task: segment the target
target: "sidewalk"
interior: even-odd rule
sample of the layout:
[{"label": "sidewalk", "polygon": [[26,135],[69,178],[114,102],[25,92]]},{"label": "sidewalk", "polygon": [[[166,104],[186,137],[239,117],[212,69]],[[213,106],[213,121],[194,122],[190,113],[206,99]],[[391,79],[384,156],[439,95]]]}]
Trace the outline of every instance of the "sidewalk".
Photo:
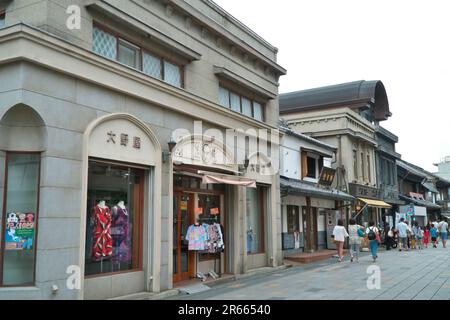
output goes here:
[{"label": "sidewalk", "polygon": [[210,288],[221,285],[226,283],[248,278],[258,275],[263,275],[277,272],[292,267],[292,264],[284,264],[277,267],[266,267],[250,270],[244,274],[231,275],[227,274],[217,279],[211,279],[204,282],[198,279],[191,279],[178,284],[175,288],[158,293],[143,292],[109,299],[110,300],[161,300],[177,296],[182,295],[184,291],[201,291],[201,287],[204,286]]}]

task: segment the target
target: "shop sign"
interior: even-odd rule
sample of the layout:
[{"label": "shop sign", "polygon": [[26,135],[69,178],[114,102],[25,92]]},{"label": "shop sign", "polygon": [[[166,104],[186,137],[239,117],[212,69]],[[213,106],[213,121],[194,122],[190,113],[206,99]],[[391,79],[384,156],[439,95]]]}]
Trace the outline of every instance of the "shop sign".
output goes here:
[{"label": "shop sign", "polygon": [[328,187],[332,185],[336,172],[336,170],[331,168],[325,167],[323,167],[321,172],[318,184],[324,186],[328,186]]},{"label": "shop sign", "polygon": [[127,147],[131,144],[134,149],[141,149],[141,138],[137,136],[130,137],[129,134],[124,133],[120,133],[120,135],[118,135],[112,131],[108,131],[110,132],[107,132],[107,143],[118,144],[122,146]]},{"label": "shop sign", "polygon": [[380,191],[379,189],[363,185],[357,184],[349,183],[349,188],[350,194],[356,197],[369,198],[379,199],[380,197]]},{"label": "shop sign", "polygon": [[12,212],[7,214],[7,219],[5,239],[5,250],[31,250],[32,248],[35,231],[35,214],[33,213]]}]

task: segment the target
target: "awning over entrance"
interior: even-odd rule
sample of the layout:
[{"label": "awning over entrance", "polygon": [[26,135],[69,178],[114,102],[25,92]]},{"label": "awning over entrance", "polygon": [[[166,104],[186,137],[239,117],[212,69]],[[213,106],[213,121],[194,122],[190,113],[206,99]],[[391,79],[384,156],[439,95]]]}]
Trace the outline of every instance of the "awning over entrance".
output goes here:
[{"label": "awning over entrance", "polygon": [[344,192],[334,189],[328,189],[317,187],[315,184],[307,182],[301,180],[291,179],[281,176],[280,179],[280,183],[281,191],[288,194],[293,195],[307,196],[312,197],[341,201],[355,201],[354,197]]},{"label": "awning over entrance", "polygon": [[361,201],[365,203],[370,207],[382,208],[389,209],[392,207],[392,206],[385,202],[380,200],[376,200],[363,198],[357,198]]},{"label": "awning over entrance", "polygon": [[223,184],[240,186],[252,188],[257,188],[256,181],[252,179],[245,178],[236,176],[221,174],[217,174],[201,171],[197,172],[200,174],[204,174],[202,178],[202,183],[207,184]]},{"label": "awning over entrance", "polygon": [[417,205],[426,207],[429,209],[434,209],[436,210],[441,208],[442,207],[429,201],[416,199],[403,195],[399,195],[399,198],[406,201],[408,203],[413,203]]}]

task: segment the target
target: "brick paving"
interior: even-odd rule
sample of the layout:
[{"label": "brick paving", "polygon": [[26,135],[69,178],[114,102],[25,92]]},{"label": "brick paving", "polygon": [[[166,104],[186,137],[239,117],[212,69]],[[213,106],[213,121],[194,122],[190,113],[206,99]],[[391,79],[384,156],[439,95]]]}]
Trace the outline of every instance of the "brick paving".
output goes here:
[{"label": "brick paving", "polygon": [[[347,259],[341,263],[337,263],[335,258],[325,262],[307,267],[303,266],[296,266],[283,271],[216,286],[205,292],[195,295],[179,296],[175,299],[192,300],[212,299],[217,300],[271,300],[275,299],[284,300],[415,300],[450,300],[450,248],[430,248],[419,251],[400,252],[396,250],[380,252],[377,262],[373,263],[370,255],[361,256],[359,263],[352,263]],[[380,269],[380,289],[368,290],[367,281],[369,276],[368,267],[377,265]]]}]

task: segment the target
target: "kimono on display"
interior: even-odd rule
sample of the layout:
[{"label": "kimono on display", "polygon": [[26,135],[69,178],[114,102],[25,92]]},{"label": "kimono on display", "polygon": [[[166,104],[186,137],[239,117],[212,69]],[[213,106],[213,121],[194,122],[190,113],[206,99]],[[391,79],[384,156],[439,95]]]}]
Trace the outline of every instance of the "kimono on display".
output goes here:
[{"label": "kimono on display", "polygon": [[119,203],[118,205],[113,208],[113,215],[112,219],[113,221],[111,231],[113,246],[113,252],[112,261],[115,263],[130,263],[131,261],[130,243],[129,220],[129,214],[127,208],[123,204]]},{"label": "kimono on display", "polygon": [[92,213],[92,218],[94,226],[93,229],[93,237],[92,256],[93,260],[99,261],[103,258],[112,256],[112,243],[111,230],[112,218],[110,210],[107,206],[105,206],[98,204],[100,205],[95,206]]}]

